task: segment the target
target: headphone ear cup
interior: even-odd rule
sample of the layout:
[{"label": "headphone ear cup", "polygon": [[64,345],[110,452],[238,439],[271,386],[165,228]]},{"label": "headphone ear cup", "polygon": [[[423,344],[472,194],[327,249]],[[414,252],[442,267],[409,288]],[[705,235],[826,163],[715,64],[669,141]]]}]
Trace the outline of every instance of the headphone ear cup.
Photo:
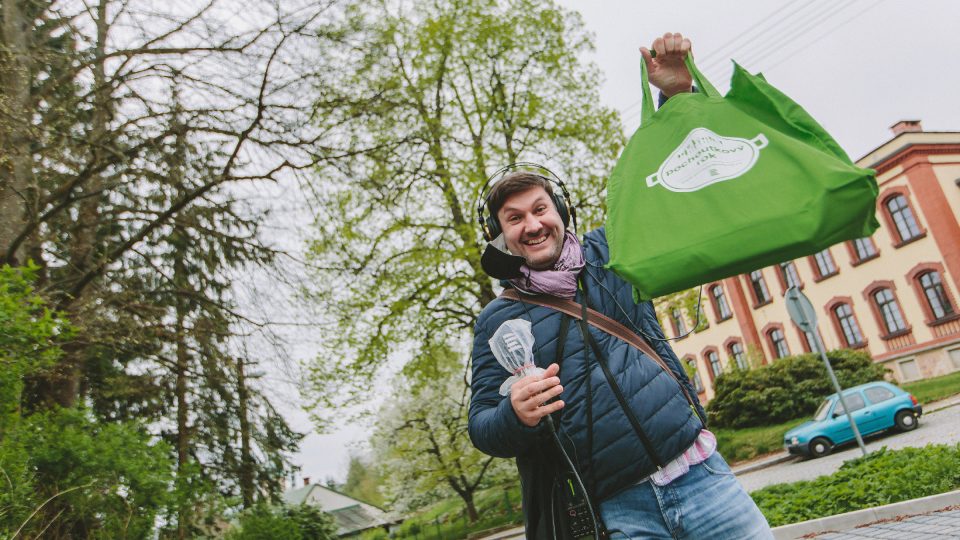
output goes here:
[{"label": "headphone ear cup", "polygon": [[484,235],[487,242],[491,242],[498,237],[501,233],[501,231],[498,219],[494,216],[488,216],[485,222]]},{"label": "headphone ear cup", "polygon": [[551,197],[558,212],[561,218],[565,228],[569,227],[570,223],[570,213],[568,208],[563,198],[555,193],[552,193]]}]

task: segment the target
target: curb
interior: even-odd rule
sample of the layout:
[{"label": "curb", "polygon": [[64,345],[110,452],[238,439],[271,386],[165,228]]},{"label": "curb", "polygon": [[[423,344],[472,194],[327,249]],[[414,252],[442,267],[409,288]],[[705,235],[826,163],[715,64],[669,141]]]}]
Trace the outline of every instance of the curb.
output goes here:
[{"label": "curb", "polygon": [[782,452],[782,454],[767,460],[735,468],[731,468],[732,472],[736,475],[744,474],[760,470],[789,461],[800,460],[801,456],[789,454],[788,452]]},{"label": "curb", "polygon": [[949,408],[960,405],[960,400],[957,401],[946,403],[936,408],[931,408],[928,412],[924,411],[924,415],[940,411],[941,410]]},{"label": "curb", "polygon": [[778,527],[772,529],[775,540],[790,540],[800,538],[805,536],[829,532],[844,531],[879,521],[897,518],[906,515],[916,515],[938,510],[955,505],[960,504],[960,490],[941,494],[865,509],[850,512]]},{"label": "curb", "polygon": [[480,537],[476,537],[476,540],[508,540],[521,539],[525,538],[525,530],[522,525],[518,527],[512,527],[508,529],[496,532],[492,535]]}]

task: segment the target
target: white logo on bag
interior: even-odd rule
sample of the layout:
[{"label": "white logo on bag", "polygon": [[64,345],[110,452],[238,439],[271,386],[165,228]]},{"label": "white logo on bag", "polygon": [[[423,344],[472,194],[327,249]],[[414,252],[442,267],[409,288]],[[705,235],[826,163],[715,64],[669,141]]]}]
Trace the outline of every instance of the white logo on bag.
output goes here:
[{"label": "white logo on bag", "polygon": [[645,179],[649,188],[659,184],[674,192],[689,192],[698,190],[708,185],[738,177],[750,170],[757,161],[761,149],[767,146],[769,140],[761,133],[751,140],[734,137],[723,137],[706,128],[699,127],[692,130],[683,141],[661,165],[658,172],[650,175]]}]

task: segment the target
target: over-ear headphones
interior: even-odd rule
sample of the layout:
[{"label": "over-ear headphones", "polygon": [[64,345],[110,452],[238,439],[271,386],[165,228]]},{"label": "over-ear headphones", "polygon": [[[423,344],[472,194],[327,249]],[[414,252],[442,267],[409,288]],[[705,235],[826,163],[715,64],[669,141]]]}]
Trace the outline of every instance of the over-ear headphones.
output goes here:
[{"label": "over-ear headphones", "polygon": [[[501,234],[502,230],[496,215],[490,215],[484,218],[484,207],[488,205],[489,189],[507,173],[513,170],[524,168],[524,172],[533,174],[559,187],[562,194],[557,194],[555,190],[551,190],[550,196],[561,218],[565,228],[569,227],[572,220],[574,232],[577,228],[575,207],[571,204],[569,194],[562,180],[546,167],[532,162],[518,162],[502,167],[496,171],[488,178],[480,192],[477,205],[478,221],[484,238],[487,242],[491,242]],[[551,176],[546,176],[537,172],[529,170],[529,168],[541,169]]]}]

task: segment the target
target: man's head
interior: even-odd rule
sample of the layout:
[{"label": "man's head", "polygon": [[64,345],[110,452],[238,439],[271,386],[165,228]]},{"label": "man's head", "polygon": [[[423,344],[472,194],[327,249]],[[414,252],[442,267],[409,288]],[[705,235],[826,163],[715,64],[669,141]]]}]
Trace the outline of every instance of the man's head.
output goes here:
[{"label": "man's head", "polygon": [[491,188],[487,201],[490,215],[497,219],[508,249],[514,254],[525,258],[529,267],[535,269],[543,269],[550,268],[560,256],[564,242],[565,220],[558,211],[550,182],[540,175],[523,171],[518,171],[507,174]]}]

